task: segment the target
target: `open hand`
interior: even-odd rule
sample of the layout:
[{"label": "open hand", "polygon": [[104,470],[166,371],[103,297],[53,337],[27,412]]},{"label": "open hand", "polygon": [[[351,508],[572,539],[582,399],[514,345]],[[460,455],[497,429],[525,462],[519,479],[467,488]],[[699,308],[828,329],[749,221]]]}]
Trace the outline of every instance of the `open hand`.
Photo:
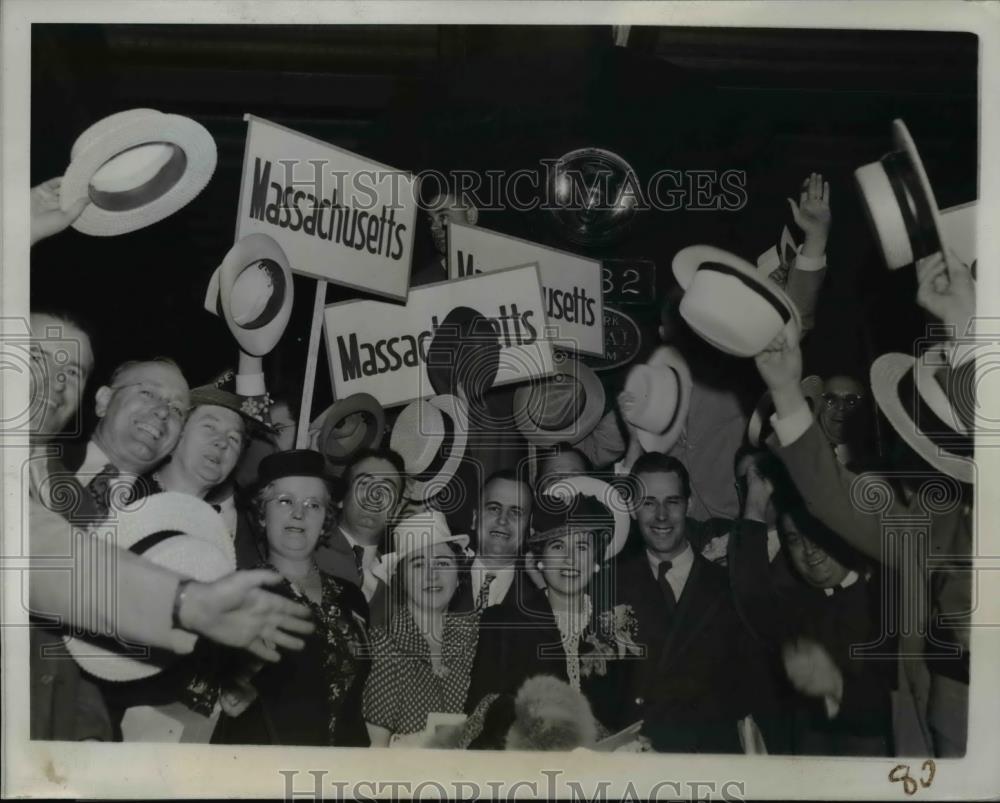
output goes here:
[{"label": "open hand", "polygon": [[281,659],[276,647],[292,650],[302,650],[304,641],[290,633],[306,635],[314,630],[307,607],[265,590],[261,586],[280,582],[281,576],[274,571],[262,570],[238,571],[211,583],[192,582],[187,587],[179,612],[179,618],[183,628],[228,646],[246,649],[262,660],[275,662]]},{"label": "open hand", "polygon": [[843,693],[843,676],[825,648],[816,642],[806,639],[799,639],[784,645],[782,655],[786,673],[795,689],[800,693],[812,697],[831,697],[839,703]]},{"label": "open hand", "polygon": [[79,199],[65,212],[61,207],[61,177],[55,177],[31,189],[30,194],[30,245],[60,232],[72,224],[82,213],[90,200],[86,197]]},{"label": "open hand", "polygon": [[803,231],[807,239],[821,239],[824,246],[828,235],[832,220],[829,182],[824,181],[822,174],[812,173],[803,183],[798,204],[791,198],[787,199],[791,207],[794,221]]}]

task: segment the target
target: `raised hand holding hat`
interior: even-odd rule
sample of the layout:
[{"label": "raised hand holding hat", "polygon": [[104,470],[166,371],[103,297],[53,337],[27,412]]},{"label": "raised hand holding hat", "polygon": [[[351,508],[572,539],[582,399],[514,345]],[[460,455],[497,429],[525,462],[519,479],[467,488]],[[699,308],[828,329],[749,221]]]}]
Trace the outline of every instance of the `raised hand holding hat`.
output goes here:
[{"label": "raised hand holding hat", "polygon": [[56,176],[30,190],[30,243],[33,245],[41,240],[63,231],[80,216],[90,201],[85,195],[63,208],[60,195],[62,178]]},{"label": "raised hand holding hat", "polygon": [[916,262],[918,286],[917,302],[926,311],[946,324],[954,326],[956,337],[968,333],[968,326],[975,314],[975,284],[970,271],[958,258],[950,254],[937,253]]}]

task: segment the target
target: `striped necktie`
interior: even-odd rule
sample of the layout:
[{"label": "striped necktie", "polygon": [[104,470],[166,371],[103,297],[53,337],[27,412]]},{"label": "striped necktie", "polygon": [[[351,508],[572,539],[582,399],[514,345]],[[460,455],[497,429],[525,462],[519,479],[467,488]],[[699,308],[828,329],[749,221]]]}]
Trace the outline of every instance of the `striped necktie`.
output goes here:
[{"label": "striped necktie", "polygon": [[476,610],[481,610],[487,607],[489,596],[490,585],[497,575],[491,572],[487,572],[478,593]]},{"label": "striped necktie", "polygon": [[356,569],[359,576],[363,578],[364,573],[363,566],[364,549],[360,544],[355,544],[352,548],[354,555]]}]

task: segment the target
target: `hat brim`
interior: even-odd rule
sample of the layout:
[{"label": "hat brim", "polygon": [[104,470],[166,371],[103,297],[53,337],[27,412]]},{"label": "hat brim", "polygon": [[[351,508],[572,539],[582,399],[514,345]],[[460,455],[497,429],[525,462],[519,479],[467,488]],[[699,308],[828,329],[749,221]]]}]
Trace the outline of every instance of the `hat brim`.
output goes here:
[{"label": "hat brim", "polygon": [[468,550],[470,539],[468,534],[457,534],[438,539],[423,546],[415,545],[411,548],[401,552],[392,552],[384,554],[373,568],[372,572],[378,579],[387,585],[400,561],[420,550],[441,543],[458,543],[461,549]]},{"label": "hat brim", "polygon": [[870,369],[870,377],[873,395],[878,406],[898,434],[923,460],[941,472],[961,482],[971,484],[975,482],[975,459],[949,455],[926,436],[919,432],[916,424],[905,410],[899,397],[898,388],[900,381],[914,366],[913,357],[900,353],[886,353],[875,360]]},{"label": "hat brim", "polygon": [[[272,351],[282,337],[290,318],[294,299],[294,285],[287,257],[279,244],[266,234],[256,233],[245,236],[237,241],[226,255],[219,269],[219,288],[223,315],[229,328],[242,350],[253,356],[262,357]],[[250,328],[242,326],[234,319],[231,307],[233,287],[239,275],[245,268],[260,260],[268,260],[277,264],[283,276],[283,296],[280,304],[270,320]]]},{"label": "hat brim", "polygon": [[[62,209],[67,210],[79,199],[85,197],[93,199],[71,226],[79,232],[94,236],[117,236],[149,226],[173,214],[190,202],[204,189],[214,173],[217,162],[216,144],[208,130],[192,119],[149,109],[135,109],[109,116],[96,123],[79,136],[70,163],[64,174],[60,192]],[[91,189],[91,181],[99,169],[115,156],[136,147],[155,143],[171,144],[184,156],[172,158],[145,187],[117,194],[119,201],[138,204],[119,210],[100,205]],[[144,188],[150,195],[148,202],[142,202]]]},{"label": "hat brim", "polygon": [[[578,443],[588,436],[597,426],[605,412],[606,396],[604,387],[596,373],[581,361],[565,356],[563,360],[554,362],[554,374],[522,384],[516,390],[513,397],[513,411],[515,424],[529,443],[540,445],[550,445],[561,442]],[[532,393],[541,391],[542,386],[559,374],[573,377],[582,383],[585,398],[584,407],[576,419],[566,426],[556,430],[544,429],[530,416],[530,402]]]},{"label": "hat brim", "polygon": [[[750,286],[758,286],[774,297],[788,311],[788,320],[782,329],[790,339],[797,343],[803,330],[800,313],[797,306],[784,290],[753,264],[723,249],[706,245],[693,245],[681,249],[675,256],[672,262],[673,273],[681,288],[686,292],[691,285],[698,270],[703,263],[713,262],[727,266],[742,275]],[[760,352],[751,347],[737,342],[724,342],[703,327],[693,324],[684,312],[683,301],[680,312],[694,332],[715,348],[725,353],[744,358],[754,357]]]},{"label": "hat brim", "polygon": [[[149,536],[175,531],[179,533],[155,542],[139,554],[153,563],[200,582],[212,582],[236,570],[234,545],[222,518],[210,505],[191,495],[172,492],[151,495],[121,509],[114,531],[98,531],[94,536],[114,541],[119,548],[132,549]],[[148,678],[162,671],[180,657],[172,652],[146,648],[133,644],[123,644],[112,638],[86,638],[66,637],[66,648],[81,667],[91,675],[114,682],[126,682]]]},{"label": "hat brim", "polygon": [[584,475],[561,477],[545,490],[546,494],[566,499],[578,495],[592,496],[601,502],[612,514],[614,522],[614,530],[612,538],[606,547],[603,559],[607,561],[616,556],[624,546],[630,530],[630,518],[627,501],[619,488],[595,477]]},{"label": "hat brim", "polygon": [[[452,421],[452,442],[449,455],[435,475],[424,480],[418,480],[411,476],[407,480],[406,494],[408,498],[414,501],[424,501],[432,498],[445,489],[448,483],[455,475],[464,458],[468,443],[469,426],[468,413],[464,403],[457,397],[448,395],[430,397],[426,402],[439,410]],[[397,432],[394,428],[390,443],[391,448],[398,451],[397,444],[393,443],[397,437]],[[421,470],[407,466],[408,474],[420,474]]]},{"label": "hat brim", "polygon": [[903,120],[893,120],[893,137],[896,145],[907,153],[912,162],[930,208],[934,227],[942,250],[946,249],[946,244],[943,225],[939,208],[930,182],[916,146]]},{"label": "hat brim", "polygon": [[[316,419],[321,422],[318,448],[333,465],[342,465],[348,463],[356,453],[366,448],[376,447],[382,440],[385,428],[385,411],[381,404],[372,396],[366,393],[357,393],[333,404]],[[364,431],[359,434],[353,433],[344,439],[334,437],[335,428],[347,417],[358,413],[365,414],[366,418],[361,425]],[[331,449],[331,440],[336,447]]]},{"label": "hat brim", "polygon": [[656,350],[647,362],[650,367],[673,368],[677,372],[679,381],[678,394],[678,409],[669,427],[663,433],[654,433],[637,428],[636,436],[643,449],[648,452],[666,452],[675,444],[684,430],[687,420],[693,389],[693,381],[688,364],[679,351],[671,347],[663,346]]},{"label": "hat brim", "polygon": [[[748,423],[747,432],[747,439],[751,446],[760,447],[767,437],[765,433],[765,422],[769,422],[770,416],[774,411],[774,407],[770,391],[765,391],[757,403]],[[819,376],[811,375],[801,380],[800,387],[807,401],[813,401],[812,412],[815,417],[823,391],[823,381]]]},{"label": "hat brim", "polygon": [[230,410],[239,414],[246,424],[249,432],[273,434],[277,432],[275,427],[260,420],[247,413],[243,408],[245,398],[220,388],[208,387],[191,389],[190,398],[190,405],[192,409],[203,406],[217,406]]}]

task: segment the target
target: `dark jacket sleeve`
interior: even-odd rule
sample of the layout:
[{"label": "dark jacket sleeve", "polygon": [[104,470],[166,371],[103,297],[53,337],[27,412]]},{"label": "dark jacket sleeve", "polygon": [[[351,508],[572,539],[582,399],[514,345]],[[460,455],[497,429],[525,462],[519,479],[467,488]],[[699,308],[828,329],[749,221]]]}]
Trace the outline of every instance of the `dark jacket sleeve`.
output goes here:
[{"label": "dark jacket sleeve", "polygon": [[[892,496],[893,491],[886,480],[874,473],[856,475],[840,465],[814,421],[804,434],[790,445],[780,447],[774,434],[768,440],[769,447],[783,462],[810,512],[822,523],[864,555],[891,566],[895,565],[895,555],[883,553],[881,515],[903,512],[904,508]],[[885,493],[891,495],[887,507],[875,504]]]},{"label": "dark jacket sleeve", "polygon": [[742,620],[759,639],[770,644],[779,643],[794,635],[795,623],[787,601],[781,595],[774,582],[767,552],[767,527],[761,522],[745,519],[734,520],[730,534],[728,550],[728,566],[730,583],[736,608]]}]

